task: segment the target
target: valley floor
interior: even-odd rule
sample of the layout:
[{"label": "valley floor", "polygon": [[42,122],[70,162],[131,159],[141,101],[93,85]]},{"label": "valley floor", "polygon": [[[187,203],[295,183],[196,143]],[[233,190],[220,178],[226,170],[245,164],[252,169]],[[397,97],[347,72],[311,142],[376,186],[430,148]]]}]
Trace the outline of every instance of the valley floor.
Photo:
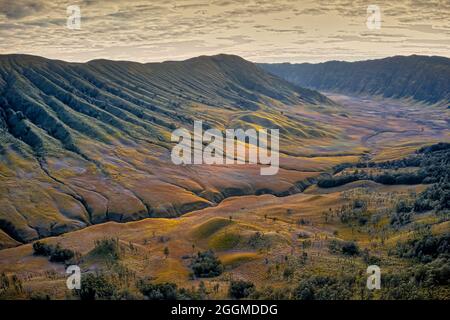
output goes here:
[{"label": "valley floor", "polygon": [[[135,297],[141,297],[134,286],[126,284],[145,277],[156,283],[170,282],[187,289],[202,287],[203,298],[227,298],[231,280],[243,280],[252,282],[260,292],[259,298],[291,298],[299,281],[315,276],[345,277],[350,274],[362,283],[361,294],[352,294],[351,298],[357,299],[381,297],[364,290],[367,268],[371,256],[379,262],[383,274],[395,273],[399,270],[413,266],[412,262],[390,254],[398,242],[412,238],[417,230],[425,226],[433,234],[441,234],[450,231],[449,221],[432,212],[414,216],[411,227],[396,229],[389,227],[389,217],[401,200],[409,201],[426,189],[427,185],[384,185],[371,181],[363,180],[328,189],[310,186],[304,192],[281,197],[269,194],[228,197],[214,206],[192,211],[177,218],[150,218],[128,223],[107,222],[42,240],[78,252],[78,262],[83,272],[112,270],[118,274],[125,273],[130,276],[116,280],[122,288],[128,288]],[[283,168],[310,172],[315,176],[321,172],[330,172],[332,166],[346,162],[395,160],[412,153],[422,146],[442,141],[450,141],[449,110],[390,100],[375,100],[330,94],[329,97],[344,106],[338,110],[323,111],[292,107],[290,113],[303,119],[329,124],[342,131],[333,143],[321,148],[319,140],[308,142],[309,154],[286,157],[282,163]],[[0,250],[0,272],[17,275],[24,288],[18,298],[27,298],[36,293],[60,299],[75,297],[66,287],[65,264],[50,262],[47,257],[33,255],[32,243]],[[224,271],[219,277],[201,278],[193,276],[190,266],[197,252],[213,249],[224,266]],[[359,201],[365,203],[370,221],[366,224],[342,222],[339,214]],[[106,238],[118,238],[121,257],[115,260],[91,254],[97,242]],[[331,240],[354,242],[364,254],[350,257],[330,250]],[[441,298],[450,299],[449,291],[438,292]]]}]

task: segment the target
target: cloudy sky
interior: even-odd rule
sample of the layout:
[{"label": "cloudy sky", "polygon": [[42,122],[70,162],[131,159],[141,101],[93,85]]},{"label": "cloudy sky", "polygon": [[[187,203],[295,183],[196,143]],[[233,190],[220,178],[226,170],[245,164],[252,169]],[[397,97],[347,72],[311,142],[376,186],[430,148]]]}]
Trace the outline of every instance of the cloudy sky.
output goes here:
[{"label": "cloudy sky", "polygon": [[[334,0],[149,0],[110,0],[106,1],[86,0],[0,0],[0,54],[13,53],[24,53],[71,61],[86,61],[98,58],[139,61],[143,62],[186,59],[195,56],[222,53],[236,54],[255,62],[316,62],[336,59],[350,61],[390,56],[416,54],[450,56],[450,0]],[[78,5],[81,10],[81,30],[67,29],[67,9],[68,5]],[[367,9],[370,4],[378,5],[381,10],[381,29],[369,29],[366,24],[368,15]]]}]

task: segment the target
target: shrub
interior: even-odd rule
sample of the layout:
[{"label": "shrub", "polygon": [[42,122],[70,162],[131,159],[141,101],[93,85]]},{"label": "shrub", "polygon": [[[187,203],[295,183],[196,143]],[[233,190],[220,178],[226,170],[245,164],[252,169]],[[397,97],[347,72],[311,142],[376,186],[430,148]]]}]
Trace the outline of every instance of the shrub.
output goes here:
[{"label": "shrub", "polygon": [[301,300],[347,300],[351,298],[352,294],[352,285],[355,280],[351,278],[346,278],[340,279],[328,277],[320,276],[313,276],[309,278],[301,281],[298,286],[295,290],[294,295],[296,299]]},{"label": "shrub", "polygon": [[223,271],[223,266],[221,262],[215,255],[213,251],[206,251],[204,252],[199,252],[194,260],[191,265],[192,269],[196,277],[214,277],[220,275]]},{"label": "shrub", "polygon": [[345,175],[328,178],[324,178],[318,181],[317,185],[322,188],[329,188],[336,187],[352,182],[360,180],[366,178],[365,176],[358,174],[354,174],[356,175]]},{"label": "shrub", "polygon": [[92,255],[108,258],[113,260],[117,260],[120,259],[121,254],[121,250],[119,242],[120,241],[116,238],[111,238],[109,239],[105,239],[97,240],[96,239],[94,248],[91,252]]},{"label": "shrub", "polygon": [[405,213],[410,212],[412,211],[412,207],[404,201],[402,200],[398,202],[396,206],[396,212],[399,213]]},{"label": "shrub", "polygon": [[363,200],[359,199],[355,199],[357,200],[354,200],[352,205],[353,209],[363,209],[363,210],[367,208],[367,202]]},{"label": "shrub", "polygon": [[100,275],[90,273],[88,274],[84,274],[81,279],[81,288],[76,291],[81,300],[107,300],[112,299],[116,291],[116,287],[103,275],[99,274]]},{"label": "shrub", "polygon": [[275,288],[271,286],[265,286],[267,287],[263,287],[260,291],[255,291],[251,294],[250,298],[252,299],[267,300],[286,300],[291,299],[291,291],[290,289],[285,287],[281,288]]},{"label": "shrub", "polygon": [[348,241],[350,242],[343,242],[341,250],[344,255],[352,256],[357,255],[358,255],[360,250],[356,243],[354,242]]},{"label": "shrub", "polygon": [[441,256],[450,255],[450,233],[439,235],[433,235],[429,234],[420,239],[415,239],[402,243],[398,243],[396,249],[396,254],[401,257],[411,259],[415,259],[421,262],[426,263],[430,262],[435,259]]},{"label": "shrub", "polygon": [[249,296],[255,291],[255,287],[253,283],[248,281],[238,280],[240,281],[231,281],[231,283],[229,289],[229,295],[231,298],[238,299],[246,298]]},{"label": "shrub", "polygon": [[329,250],[333,253],[341,253],[345,255],[350,256],[359,255],[360,251],[359,248],[355,242],[351,241],[345,241],[332,240],[329,244]]},{"label": "shrub", "polygon": [[36,255],[44,256],[48,257],[51,262],[65,263],[66,261],[70,260],[75,256],[75,252],[69,249],[62,248],[58,243],[56,246],[50,245],[38,241],[33,244],[33,253]]},{"label": "shrub", "polygon": [[47,257],[51,255],[52,251],[52,246],[39,241],[33,243],[33,251],[34,255],[47,256]]},{"label": "shrub", "polygon": [[151,283],[142,280],[138,282],[137,286],[141,293],[146,297],[151,300],[176,300],[178,296],[177,291],[177,285],[173,283],[167,283],[155,284]]},{"label": "shrub", "polygon": [[391,216],[390,221],[390,225],[396,228],[399,228],[411,222],[412,213],[410,211],[406,212],[404,211],[400,211],[402,212],[396,212]]},{"label": "shrub", "polygon": [[417,199],[414,204],[414,210],[417,212],[422,212],[430,210],[435,209],[439,211],[450,210],[450,183],[447,178],[440,182],[430,187],[419,195]]},{"label": "shrub", "polygon": [[52,252],[50,256],[50,261],[54,262],[58,262],[63,263],[73,258],[75,255],[74,251],[67,249],[61,248],[58,243],[58,245],[52,250]]}]

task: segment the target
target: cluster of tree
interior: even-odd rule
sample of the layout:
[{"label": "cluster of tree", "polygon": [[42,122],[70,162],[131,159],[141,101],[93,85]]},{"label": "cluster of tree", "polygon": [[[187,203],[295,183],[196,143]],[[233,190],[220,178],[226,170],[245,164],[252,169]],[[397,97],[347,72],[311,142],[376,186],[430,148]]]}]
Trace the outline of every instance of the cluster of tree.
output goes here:
[{"label": "cluster of tree", "polygon": [[190,268],[191,267],[193,271],[195,276],[207,278],[208,277],[214,277],[218,276],[222,273],[224,269],[222,264],[220,260],[216,256],[213,251],[209,250],[204,252],[199,252],[191,264]]},{"label": "cluster of tree", "polygon": [[[179,290],[177,284],[171,283],[153,283],[143,280],[137,282],[137,287],[142,294],[149,300],[178,300],[183,299],[188,297],[184,297],[186,293],[184,289]],[[191,296],[190,298],[196,298]]]},{"label": "cluster of tree", "polygon": [[338,211],[337,215],[342,223],[347,224],[351,224],[356,221],[361,226],[366,224],[368,222],[367,203],[365,200],[357,199],[351,204],[342,206]]},{"label": "cluster of tree", "polygon": [[[353,166],[359,168],[363,168],[367,167],[372,168],[391,169],[395,169],[411,167],[416,167],[425,168],[430,167],[429,172],[435,173],[434,166],[440,166],[449,164],[448,156],[450,152],[450,143],[443,143],[441,142],[433,145],[423,147],[416,151],[416,153],[402,159],[380,162],[359,163]],[[340,171],[352,167],[352,165],[347,163],[335,167],[335,171],[340,170]]]},{"label": "cluster of tree", "polygon": [[353,182],[360,180],[367,179],[369,175],[362,173],[354,173],[356,174],[351,174],[336,176],[335,177],[323,178],[322,179],[318,181],[317,185],[322,188],[329,188],[336,187]]},{"label": "cluster of tree", "polygon": [[73,250],[62,248],[60,244],[54,245],[48,244],[38,241],[33,244],[33,251],[34,255],[37,255],[49,257],[49,260],[52,262],[65,263],[75,257],[75,253]]},{"label": "cluster of tree", "polygon": [[318,181],[318,186],[322,188],[329,188],[341,186],[349,183],[361,180],[371,180],[378,183],[388,185],[399,185],[403,184],[410,185],[425,183],[431,183],[435,181],[430,180],[426,172],[420,170],[417,172],[396,172],[398,173],[385,172],[379,175],[374,175],[363,172],[356,172],[351,174],[347,174],[325,178]]},{"label": "cluster of tree", "polygon": [[98,240],[95,241],[95,245],[93,249],[90,253],[93,255],[104,257],[112,260],[116,260],[120,259],[121,255],[121,250],[120,246],[119,239],[115,238],[106,239],[108,238],[104,239]]},{"label": "cluster of tree", "polygon": [[[144,280],[143,282],[142,280],[137,283],[137,287],[141,293],[146,299],[153,300],[201,300],[206,299],[208,292],[205,285],[203,281],[201,281],[197,289],[192,286],[192,289],[180,288],[174,283],[167,282],[165,283],[152,283]],[[218,286],[214,287],[218,289]]]},{"label": "cluster of tree", "polygon": [[450,294],[450,258],[442,256],[429,263],[424,264],[420,264],[407,268],[396,273],[385,273],[381,279],[381,299],[395,300],[418,299],[447,299]]},{"label": "cluster of tree", "polygon": [[403,258],[414,259],[423,263],[428,263],[440,257],[450,257],[450,233],[443,233],[445,234],[438,235],[428,234],[423,237],[416,239],[412,239],[408,241],[398,243],[395,249],[395,254]]},{"label": "cluster of tree", "polygon": [[423,192],[419,196],[416,200],[414,204],[414,212],[422,212],[434,209],[439,211],[450,210],[450,187],[449,174],[448,176],[443,177],[440,182],[433,185],[428,188]]},{"label": "cluster of tree", "polygon": [[330,252],[342,254],[349,256],[355,256],[360,254],[360,250],[358,246],[355,242],[351,241],[342,241],[334,239],[329,242],[328,249],[329,247]]},{"label": "cluster of tree", "polygon": [[116,285],[109,279],[104,275],[100,273],[98,274],[91,273],[87,273],[82,275],[81,280],[81,285],[80,289],[76,291],[77,294],[81,300],[107,300],[114,299],[118,293],[118,289]]},{"label": "cluster of tree", "polygon": [[[340,186],[348,183],[360,180],[371,180],[381,184],[390,185],[407,184],[405,185],[422,184],[434,184],[419,196],[417,200],[412,207],[405,206],[396,210],[398,214],[392,219],[392,224],[396,225],[408,222],[409,217],[408,211],[422,212],[434,209],[440,211],[450,209],[450,143],[440,143],[433,145],[421,148],[413,155],[403,159],[383,162],[360,163],[353,167],[366,167],[377,168],[392,171],[386,171],[381,174],[375,175],[356,170],[352,173],[326,177],[318,181],[318,186],[324,188],[328,188]],[[346,169],[351,168],[352,164],[342,164],[334,168],[336,173]],[[397,172],[396,169],[409,167],[420,168],[406,172]]]},{"label": "cluster of tree", "polygon": [[229,296],[234,299],[241,299],[249,297],[249,296],[255,292],[255,286],[252,282],[248,281],[239,280],[237,281],[231,281],[229,289]]},{"label": "cluster of tree", "polygon": [[406,225],[411,222],[413,206],[403,200],[402,200],[397,203],[395,212],[394,213],[390,218],[390,225],[396,229]]},{"label": "cluster of tree", "polygon": [[355,277],[349,276],[343,277],[317,276],[313,276],[306,279],[302,279],[294,291],[294,298],[300,300],[347,300],[352,298],[353,294],[353,286],[355,285],[356,281]]}]

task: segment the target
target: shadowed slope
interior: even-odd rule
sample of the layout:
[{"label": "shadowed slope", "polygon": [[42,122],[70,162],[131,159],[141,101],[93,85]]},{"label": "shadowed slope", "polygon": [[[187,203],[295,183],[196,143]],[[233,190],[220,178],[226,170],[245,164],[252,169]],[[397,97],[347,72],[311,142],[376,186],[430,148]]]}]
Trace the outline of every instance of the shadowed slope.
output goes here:
[{"label": "shadowed slope", "polygon": [[286,148],[298,148],[302,140],[334,136],[337,131],[325,125],[305,123],[283,113],[287,106],[310,106],[333,105],[332,101],[317,92],[298,87],[264,72],[253,64],[238,57],[224,55],[194,58],[187,61],[143,64],[132,62],[97,60],[82,64],[59,61],[24,55],[2,55],[0,60],[0,228],[9,244],[62,233],[105,221],[127,221],[157,216],[171,217],[215,204],[228,196],[269,192],[277,194],[288,194],[304,188],[299,182],[319,174],[281,169],[277,179],[259,176],[259,166],[213,166],[179,167],[170,163],[170,134],[176,127],[192,128],[194,120],[203,120],[205,129],[215,127],[220,129],[234,127],[257,128],[263,125],[281,129]]},{"label": "shadowed slope", "polygon": [[444,57],[411,55],[413,56],[398,56],[381,59],[353,62],[332,61],[316,64],[292,64],[288,63],[278,64],[259,64],[263,69],[298,85],[319,90],[330,91],[340,93],[370,95],[378,95],[391,98],[410,98],[432,104],[437,103],[449,104],[450,100],[450,59]]}]

